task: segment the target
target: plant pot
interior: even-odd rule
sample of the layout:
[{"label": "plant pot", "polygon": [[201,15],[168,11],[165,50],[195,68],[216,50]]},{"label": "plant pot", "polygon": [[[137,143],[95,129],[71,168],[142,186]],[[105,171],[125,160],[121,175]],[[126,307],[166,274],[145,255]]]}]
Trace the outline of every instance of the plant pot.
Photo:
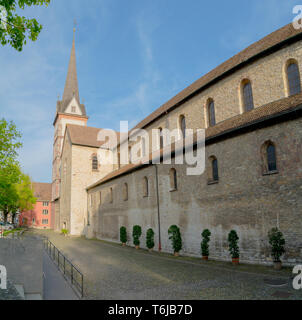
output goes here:
[{"label": "plant pot", "polygon": [[136,244],[135,249],[138,250],[139,248],[138,244],[137,246]]},{"label": "plant pot", "polygon": [[274,269],[277,270],[281,270],[282,268],[282,262],[280,261],[275,261],[274,264]]},{"label": "plant pot", "polygon": [[208,261],[208,256],[202,256],[202,260]]},{"label": "plant pot", "polygon": [[232,258],[232,264],[235,265],[239,265],[239,258]]},{"label": "plant pot", "polygon": [[148,250],[150,253],[153,252],[153,248],[149,249]]},{"label": "plant pot", "polygon": [[122,243],[122,246],[125,247],[126,245],[126,243]]},{"label": "plant pot", "polygon": [[174,256],[177,257],[179,257],[179,252],[174,252]]}]

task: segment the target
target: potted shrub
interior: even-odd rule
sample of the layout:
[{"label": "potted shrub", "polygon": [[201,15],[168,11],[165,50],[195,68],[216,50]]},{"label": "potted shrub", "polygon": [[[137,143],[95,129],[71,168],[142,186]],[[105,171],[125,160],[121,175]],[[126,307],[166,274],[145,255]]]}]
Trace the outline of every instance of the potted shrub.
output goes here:
[{"label": "potted shrub", "polygon": [[211,233],[208,229],[205,229],[202,233],[201,235],[203,239],[201,243],[201,247],[202,257],[203,260],[208,260],[209,252],[209,245]]},{"label": "potted shrub", "polygon": [[228,236],[229,248],[230,255],[232,256],[232,261],[233,265],[238,265],[239,263],[239,257],[240,255],[238,243],[239,238],[236,231],[235,230],[231,230]]},{"label": "potted shrub", "polygon": [[154,232],[151,228],[147,230],[146,237],[146,245],[149,250],[150,253],[154,247],[155,243],[154,245]]},{"label": "potted shrub", "polygon": [[280,259],[280,258],[285,252],[285,240],[281,231],[277,228],[274,228],[269,231],[268,235],[269,239],[269,242],[271,246],[271,254],[274,261],[274,269],[279,270],[282,268],[282,263]]},{"label": "potted shrub", "polygon": [[68,230],[66,229],[62,229],[61,232],[63,236],[64,234],[65,238],[68,234]]},{"label": "potted shrub", "polygon": [[175,256],[179,256],[179,253],[182,248],[182,240],[180,230],[176,225],[173,225],[169,228],[168,233],[170,235],[169,238],[172,242],[172,246],[174,250],[174,254]]},{"label": "potted shrub", "polygon": [[122,226],[120,229],[120,240],[122,244],[122,246],[126,246],[127,240],[127,232],[126,227]]},{"label": "potted shrub", "polygon": [[142,233],[142,230],[140,226],[136,225],[133,228],[133,232],[132,234],[133,238],[133,242],[135,246],[136,249],[139,249],[140,241],[139,239]]}]

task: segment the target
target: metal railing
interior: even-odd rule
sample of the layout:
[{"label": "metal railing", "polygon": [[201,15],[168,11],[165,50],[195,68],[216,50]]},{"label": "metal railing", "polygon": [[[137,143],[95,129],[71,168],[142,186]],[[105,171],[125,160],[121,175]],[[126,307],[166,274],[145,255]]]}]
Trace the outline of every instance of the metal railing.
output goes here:
[{"label": "metal railing", "polygon": [[83,274],[63,255],[60,250],[58,250],[50,240],[46,239],[44,239],[44,248],[48,254],[49,256],[54,262],[58,268],[62,273],[63,274],[65,279],[69,281],[72,287],[75,291],[76,293],[80,295],[82,299],[84,295],[84,290],[83,286],[84,280]]}]

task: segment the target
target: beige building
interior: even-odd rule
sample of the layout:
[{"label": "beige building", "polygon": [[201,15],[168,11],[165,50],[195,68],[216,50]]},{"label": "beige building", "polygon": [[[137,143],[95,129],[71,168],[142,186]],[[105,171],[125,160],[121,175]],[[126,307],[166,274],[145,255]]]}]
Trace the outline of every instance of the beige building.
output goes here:
[{"label": "beige building", "polygon": [[[61,137],[63,146],[60,152],[61,174],[54,182],[60,186],[60,197],[53,197],[57,204],[56,225],[58,230],[64,225],[75,235],[82,234],[87,236],[119,242],[119,228],[124,225],[128,229],[129,244],[133,245],[130,236],[134,225],[141,225],[143,232],[140,246],[145,247],[145,235],[148,227],[155,231],[156,248],[168,252],[173,252],[168,237],[168,228],[172,225],[179,225],[184,243],[182,254],[200,256],[201,232],[207,228],[211,230],[210,257],[218,259],[229,259],[227,236],[232,229],[236,230],[240,239],[241,260],[254,263],[266,263],[271,261],[267,236],[268,231],[277,225],[284,234],[287,245],[284,261],[290,265],[302,261],[302,186],[301,182],[302,98],[301,89],[302,33],[290,24],[260,40],[217,67],[174,97],[138,124],[129,134],[134,134],[134,129],[145,129],[151,138],[152,129],[159,129],[156,142],[146,147],[146,139],[141,138],[129,143],[125,140],[115,146],[105,147],[103,143],[97,144],[97,135],[100,129],[86,128],[86,115],[84,107],[76,109],[83,126],[72,124],[70,110],[58,109],[56,119],[70,123]],[[187,175],[188,164],[154,164],[145,158],[140,163],[125,165],[104,165],[92,159],[100,146],[103,158],[120,157],[122,148],[132,151],[139,149],[138,156],[148,156],[152,151],[166,147],[170,142],[164,134],[165,129],[179,129],[179,133],[175,140],[183,138],[189,128],[194,130],[205,129],[205,150],[206,168],[202,175],[193,176]],[[99,163],[97,173],[92,169],[95,162]],[[69,96],[71,104],[79,101],[76,94],[74,100]],[[72,52],[71,61],[76,61]]]}]

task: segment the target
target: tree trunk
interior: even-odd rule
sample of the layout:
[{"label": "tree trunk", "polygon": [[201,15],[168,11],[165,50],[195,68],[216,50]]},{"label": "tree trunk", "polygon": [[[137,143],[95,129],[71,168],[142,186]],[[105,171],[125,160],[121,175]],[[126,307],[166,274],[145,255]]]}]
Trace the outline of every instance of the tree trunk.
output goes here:
[{"label": "tree trunk", "polygon": [[12,216],[12,223],[14,226],[15,222],[16,213],[13,213]]},{"label": "tree trunk", "polygon": [[7,221],[8,212],[4,211],[3,213],[4,217],[4,222],[6,225]]}]

